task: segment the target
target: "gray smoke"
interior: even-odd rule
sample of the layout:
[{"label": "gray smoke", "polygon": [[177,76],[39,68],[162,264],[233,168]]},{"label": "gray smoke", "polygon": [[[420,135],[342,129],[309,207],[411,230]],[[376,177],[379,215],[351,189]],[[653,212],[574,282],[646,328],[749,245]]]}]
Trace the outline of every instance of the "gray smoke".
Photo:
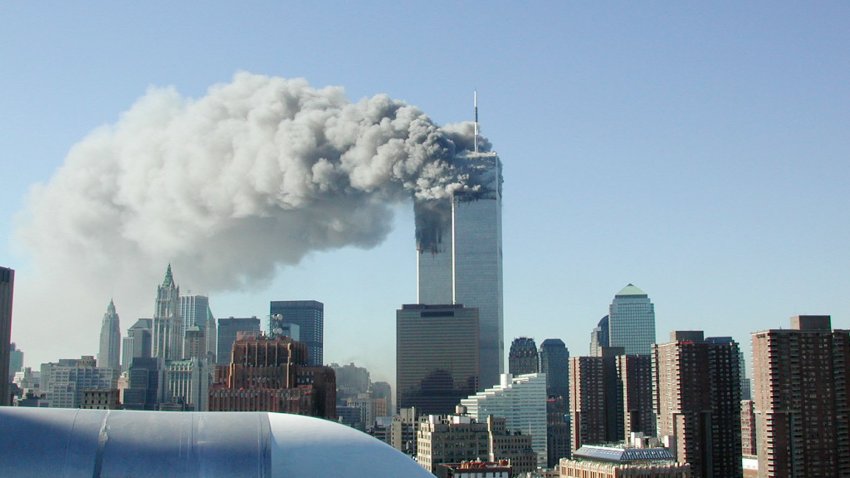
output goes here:
[{"label": "gray smoke", "polygon": [[[303,79],[287,79],[240,73],[230,83],[213,86],[199,99],[184,98],[172,88],[152,88],[113,124],[98,128],[71,149],[64,164],[47,184],[34,187],[18,235],[43,270],[74,271],[113,278],[135,273],[160,275],[169,261],[180,271],[181,282],[209,290],[235,288],[271,277],[277,265],[294,264],[310,252],[353,246],[368,248],[379,244],[390,231],[393,205],[403,201],[446,198],[454,192],[478,188],[475,176],[454,162],[457,152],[473,149],[473,127],[468,123],[438,127],[419,109],[381,94],[352,104],[339,87],[313,88]],[[479,140],[482,151],[490,148],[486,140]]]}]

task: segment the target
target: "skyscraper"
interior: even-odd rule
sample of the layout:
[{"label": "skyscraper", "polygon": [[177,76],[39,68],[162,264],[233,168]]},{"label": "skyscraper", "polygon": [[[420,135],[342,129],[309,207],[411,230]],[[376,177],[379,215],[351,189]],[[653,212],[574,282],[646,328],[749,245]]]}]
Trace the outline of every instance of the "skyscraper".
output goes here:
[{"label": "skyscraper", "polygon": [[120,370],[120,350],[121,340],[119,318],[113,301],[111,300],[103,317],[100,335],[100,343],[99,352],[97,358],[97,367],[106,368]]},{"label": "skyscraper", "polygon": [[623,347],[627,355],[639,354],[644,355],[649,355],[655,342],[655,321],[654,306],[645,292],[630,283],[615,295],[609,309],[608,331],[609,337],[608,347]]},{"label": "skyscraper", "polygon": [[[209,306],[209,297],[202,295],[179,296],[180,306],[180,313],[183,323],[183,334],[180,339],[184,341],[184,347],[185,349],[186,333],[190,328],[194,326],[199,328],[205,342],[198,348],[204,350],[204,357],[197,358],[206,358],[207,353],[214,357],[216,350],[216,346],[217,342],[215,321]],[[183,358],[194,358],[184,351]],[[192,339],[196,338],[198,332],[194,331]]]},{"label": "skyscraper", "polygon": [[705,338],[702,331],[676,331],[671,333],[671,343],[653,345],[653,393],[658,435],[672,441],[671,448],[679,463],[690,463],[694,478],[741,478],[742,472],[739,359],[738,344],[728,337]]},{"label": "skyscraper", "polygon": [[152,336],[153,320],[149,318],[139,318],[135,324],[128,329],[127,334],[123,341],[122,367],[124,371],[129,370],[133,358],[150,358],[152,355]]},{"label": "skyscraper", "polygon": [[481,369],[480,387],[484,388],[499,383],[499,376],[504,370],[502,239],[502,164],[496,152],[480,152],[478,148],[476,107],[476,138],[474,151],[461,151],[455,158],[455,164],[462,171],[469,174],[472,183],[480,186],[477,190],[456,192],[451,198],[436,200],[416,200],[414,206],[418,256],[417,267],[418,302],[422,304],[460,304],[479,310],[480,330],[479,360]]},{"label": "skyscraper", "polygon": [[10,345],[9,375],[9,381],[11,382],[14,378],[15,373],[19,372],[22,370],[24,362],[24,352],[16,347],[16,345],[13,341]]},{"label": "skyscraper", "polygon": [[8,268],[0,267],[0,407],[11,404],[9,372],[11,328],[13,293],[14,285],[14,270]]},{"label": "skyscraper", "polygon": [[568,400],[569,378],[569,352],[564,343],[561,339],[551,338],[543,341],[540,347],[540,372],[546,374],[547,382],[547,395],[551,397],[562,397]]},{"label": "skyscraper", "polygon": [[539,372],[539,358],[536,344],[532,338],[524,337],[520,337],[513,340],[509,353],[509,373],[513,375],[519,375]]},{"label": "skyscraper", "polygon": [[224,319],[218,319],[218,331],[217,335],[218,339],[216,357],[216,363],[220,365],[225,365],[231,363],[231,353],[233,345],[237,338],[238,332],[245,332],[259,334],[260,330],[260,319],[255,317],[247,318],[237,318],[231,317]]},{"label": "skyscraper", "polygon": [[[293,301],[271,301],[270,306],[270,318],[280,315],[283,323],[295,324],[299,326],[300,341],[308,346],[308,365],[323,366],[324,308],[323,303],[315,300],[295,300]],[[271,323],[270,331],[274,333],[278,327]]]},{"label": "skyscraper", "polygon": [[850,330],[832,330],[830,316],[797,316],[791,318],[791,329],[776,329],[757,332],[752,335],[753,355],[754,402],[756,425],[759,476],[782,478],[803,476],[832,477],[850,477],[850,361]]},{"label": "skyscraper", "polygon": [[602,356],[602,348],[609,346],[609,316],[605,315],[598,323],[596,327],[592,330],[591,335],[589,355],[592,356]]},{"label": "skyscraper", "polygon": [[402,408],[416,407],[417,414],[450,414],[461,399],[474,393],[478,388],[478,311],[458,305],[416,305],[404,305],[396,314],[396,359],[397,407]]},{"label": "skyscraper", "polygon": [[152,356],[165,360],[178,360],[182,358],[183,332],[183,322],[180,314],[179,289],[173,278],[171,266],[169,263],[163,283],[157,287],[157,296],[155,304],[155,313],[153,318],[152,351]]}]

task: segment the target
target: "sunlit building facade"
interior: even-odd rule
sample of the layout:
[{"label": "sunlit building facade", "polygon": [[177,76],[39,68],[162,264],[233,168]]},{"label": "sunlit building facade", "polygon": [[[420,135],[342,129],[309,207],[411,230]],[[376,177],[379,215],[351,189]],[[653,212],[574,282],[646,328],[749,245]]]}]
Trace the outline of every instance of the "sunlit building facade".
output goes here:
[{"label": "sunlit building facade", "polygon": [[654,306],[646,293],[632,284],[628,285],[616,294],[609,308],[608,331],[608,347],[623,347],[626,355],[651,355],[652,345],[656,340]]}]

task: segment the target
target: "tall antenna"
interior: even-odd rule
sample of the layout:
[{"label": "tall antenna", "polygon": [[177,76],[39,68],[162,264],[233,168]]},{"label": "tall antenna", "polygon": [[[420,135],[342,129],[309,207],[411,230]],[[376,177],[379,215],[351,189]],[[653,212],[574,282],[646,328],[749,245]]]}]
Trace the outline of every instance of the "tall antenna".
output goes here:
[{"label": "tall antenna", "polygon": [[478,90],[474,90],[474,148],[474,152],[477,153],[479,152],[478,145],[479,130],[478,117],[477,91]]}]

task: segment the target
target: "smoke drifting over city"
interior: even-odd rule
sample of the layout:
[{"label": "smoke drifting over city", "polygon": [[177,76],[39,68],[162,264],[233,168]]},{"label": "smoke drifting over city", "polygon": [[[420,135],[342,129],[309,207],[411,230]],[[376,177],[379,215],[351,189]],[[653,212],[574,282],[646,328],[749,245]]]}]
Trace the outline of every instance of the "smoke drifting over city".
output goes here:
[{"label": "smoke drifting over city", "polygon": [[[230,83],[215,85],[200,99],[185,98],[172,88],[152,88],[113,124],[98,128],[71,149],[63,165],[49,182],[33,189],[18,234],[42,271],[78,271],[120,281],[120,275],[162,273],[167,262],[173,262],[182,282],[210,290],[235,288],[271,277],[277,264],[294,264],[311,252],[351,246],[370,248],[382,242],[392,225],[392,205],[405,201],[447,197],[456,191],[477,189],[475,174],[452,162],[458,152],[473,149],[474,134],[471,122],[438,127],[419,109],[381,94],[351,103],[340,87],[314,88],[305,81],[240,73]],[[490,149],[487,141],[479,138],[479,149]]]}]

